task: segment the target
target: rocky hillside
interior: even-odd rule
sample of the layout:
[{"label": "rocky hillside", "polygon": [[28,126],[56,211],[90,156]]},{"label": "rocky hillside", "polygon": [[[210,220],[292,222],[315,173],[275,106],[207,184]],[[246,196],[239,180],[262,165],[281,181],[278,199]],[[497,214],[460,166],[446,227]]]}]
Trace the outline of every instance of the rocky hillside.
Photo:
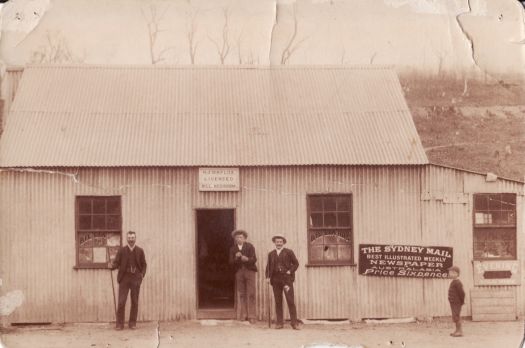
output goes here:
[{"label": "rocky hillside", "polygon": [[429,79],[401,78],[401,82],[418,131],[430,162],[484,173],[492,172],[502,177],[525,181],[525,81],[505,82],[501,81],[489,83],[470,81],[440,78]]}]

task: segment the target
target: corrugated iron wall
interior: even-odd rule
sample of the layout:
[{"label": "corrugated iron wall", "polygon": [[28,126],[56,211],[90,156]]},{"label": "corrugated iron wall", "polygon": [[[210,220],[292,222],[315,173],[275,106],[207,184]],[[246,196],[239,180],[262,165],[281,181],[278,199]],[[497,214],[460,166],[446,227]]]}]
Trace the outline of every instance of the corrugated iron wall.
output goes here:
[{"label": "corrugated iron wall", "polygon": [[[490,189],[500,192],[519,192],[524,186],[506,181],[486,183],[477,175],[434,166],[420,167],[385,167],[311,166],[307,167],[259,167],[241,168],[241,192],[198,192],[198,168],[80,169],[74,179],[71,170],[64,172],[0,171],[0,219],[2,226],[0,237],[0,269],[5,291],[20,289],[26,296],[26,303],[9,318],[13,321],[44,321],[61,322],[84,321],[108,321],[114,319],[110,275],[107,270],[75,270],[75,228],[74,205],[76,195],[122,195],[123,230],[132,229],[138,231],[138,244],[145,248],[149,268],[141,290],[140,320],[170,320],[196,317],[195,240],[195,208],[236,208],[236,227],[245,228],[250,234],[249,240],[256,246],[259,265],[257,305],[259,317],[265,316],[267,288],[263,277],[267,251],[272,248],[271,235],[283,232],[288,238],[288,246],[295,251],[301,264],[296,277],[296,296],[300,318],[337,318],[398,317],[413,315],[441,316],[450,314],[447,299],[448,281],[360,276],[355,266],[307,267],[306,194],[329,192],[353,193],[354,213],[355,253],[359,243],[430,245],[453,246],[455,262],[463,269],[462,278],[466,288],[472,288],[472,243],[471,192],[486,192]],[[519,246],[523,245],[523,196],[518,196]],[[465,192],[467,187],[468,203],[445,203],[455,199],[448,198]],[[519,290],[518,301],[523,301],[522,286]],[[523,261],[523,246],[518,254]],[[467,305],[466,316],[471,311]]]},{"label": "corrugated iron wall", "polygon": [[[454,247],[454,263],[458,265],[462,271],[460,278],[467,293],[466,305],[464,309],[465,315],[471,315],[470,298],[467,290],[474,289],[491,289],[510,290],[516,293],[517,299],[517,311],[520,316],[524,314],[525,294],[525,286],[474,286],[473,281],[473,220],[472,216],[473,202],[473,193],[495,193],[510,192],[517,193],[517,233],[518,257],[521,269],[522,285],[524,281],[525,253],[525,229],[524,220],[525,208],[524,201],[525,185],[507,180],[498,180],[494,182],[486,182],[485,176],[465,171],[460,171],[450,168],[431,165],[424,168],[422,178],[422,233],[424,237],[424,242],[429,245],[447,242]],[[448,289],[448,283],[437,280],[425,280],[425,296],[436,300],[426,302],[428,313],[438,316],[450,315],[448,308],[447,298],[441,295]],[[460,201],[467,201],[466,205]]]}]

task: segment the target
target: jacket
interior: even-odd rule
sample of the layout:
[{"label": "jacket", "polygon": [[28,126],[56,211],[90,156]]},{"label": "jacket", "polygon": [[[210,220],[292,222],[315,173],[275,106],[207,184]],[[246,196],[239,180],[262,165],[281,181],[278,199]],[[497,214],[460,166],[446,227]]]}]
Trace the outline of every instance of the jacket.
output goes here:
[{"label": "jacket", "polygon": [[462,305],[464,304],[465,292],[464,293],[462,282],[458,279],[454,279],[450,284],[448,294],[448,299],[451,304],[458,304]]},{"label": "jacket", "polygon": [[[122,246],[119,250],[111,267],[109,267],[113,270],[118,268],[117,281],[119,284],[124,277],[126,270],[131,253],[131,252],[128,246]],[[146,273],[147,265],[143,249],[135,245],[134,250],[136,254],[136,261],[138,270],[140,274],[144,277]]]},{"label": "jacket", "polygon": [[[245,242],[243,245],[242,250],[239,250],[237,244],[235,244],[230,248],[229,255],[229,262],[234,268],[236,273],[243,265],[249,270],[257,272],[257,267],[255,264],[257,260],[254,247],[251,243]],[[242,255],[248,257],[248,261],[242,261],[240,257],[238,258],[234,255],[240,251]]]},{"label": "jacket", "polygon": [[293,251],[289,249],[283,247],[281,253],[282,261],[284,268],[281,273],[277,268],[277,260],[278,256],[276,250],[272,250],[268,255],[268,259],[266,267],[266,278],[269,278],[272,285],[274,284],[275,277],[281,275],[286,274],[287,271],[290,271],[288,278],[289,281],[294,282],[295,278],[295,273],[299,266],[299,263]]}]

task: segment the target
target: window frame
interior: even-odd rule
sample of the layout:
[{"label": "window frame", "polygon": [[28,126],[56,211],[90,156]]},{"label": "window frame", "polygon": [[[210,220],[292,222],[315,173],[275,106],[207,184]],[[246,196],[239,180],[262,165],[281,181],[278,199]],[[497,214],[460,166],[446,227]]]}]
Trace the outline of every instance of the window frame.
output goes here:
[{"label": "window frame", "polygon": [[[356,266],[355,261],[355,254],[354,250],[355,246],[354,239],[354,211],[353,192],[332,192],[330,193],[306,193],[306,200],[307,212],[306,216],[307,238],[307,256],[308,260],[307,267],[338,266]],[[343,230],[350,230],[350,259],[346,261],[336,260],[337,261],[315,260],[311,260],[311,231],[322,230],[328,230],[326,229]],[[315,197],[319,197],[323,198],[328,197],[348,197],[350,205],[350,223],[349,227],[340,227],[336,226],[332,227],[310,227],[310,217],[312,212],[310,200]],[[325,212],[323,207],[323,213]]]},{"label": "window frame", "polygon": [[[80,233],[105,233],[106,235],[109,233],[119,234],[120,240],[118,248],[122,247],[122,219],[122,200],[120,195],[75,195],[75,263],[74,269],[107,269],[108,261],[101,263],[95,263],[87,264],[79,262],[80,241],[79,236]],[[80,216],[85,214],[80,214],[80,202],[84,199],[106,199],[104,200],[115,199],[119,201],[119,208],[118,217],[119,215],[118,229],[109,229],[97,230],[93,229],[89,230],[81,230],[79,225]],[[112,215],[118,215],[116,214],[107,214],[107,210],[104,214],[98,214],[103,216]],[[97,215],[92,212],[90,216]],[[105,246],[107,254],[108,246]]]},{"label": "window frame", "polygon": [[[472,197],[472,249],[473,253],[472,256],[474,261],[501,261],[518,260],[517,250],[518,252],[517,223],[517,194],[512,192],[487,192],[485,193],[481,192],[479,193],[474,193]],[[489,212],[491,209],[483,210],[476,210],[476,196],[503,195],[506,194],[514,196],[514,217],[513,224],[476,224],[476,213],[485,211]],[[476,237],[477,231],[484,230],[489,230],[491,229],[508,230],[513,232],[514,238],[514,245],[513,256],[509,257],[480,257],[476,256]],[[503,209],[498,211],[504,211]]]}]

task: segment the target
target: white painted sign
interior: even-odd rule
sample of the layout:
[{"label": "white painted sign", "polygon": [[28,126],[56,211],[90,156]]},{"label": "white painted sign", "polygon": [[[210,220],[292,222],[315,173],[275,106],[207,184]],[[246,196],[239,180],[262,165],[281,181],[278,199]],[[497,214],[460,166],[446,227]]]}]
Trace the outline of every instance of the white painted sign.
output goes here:
[{"label": "white painted sign", "polygon": [[239,168],[199,168],[199,191],[240,191],[239,172]]},{"label": "white painted sign", "polygon": [[520,285],[520,265],[518,260],[488,260],[486,261],[474,261],[474,285],[478,286],[489,285]]}]

